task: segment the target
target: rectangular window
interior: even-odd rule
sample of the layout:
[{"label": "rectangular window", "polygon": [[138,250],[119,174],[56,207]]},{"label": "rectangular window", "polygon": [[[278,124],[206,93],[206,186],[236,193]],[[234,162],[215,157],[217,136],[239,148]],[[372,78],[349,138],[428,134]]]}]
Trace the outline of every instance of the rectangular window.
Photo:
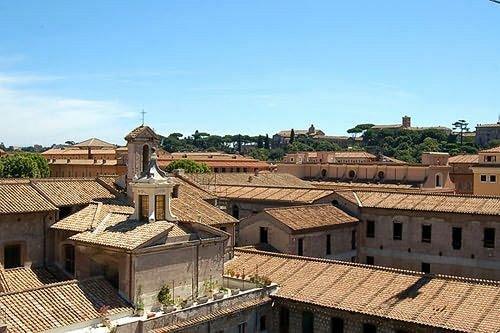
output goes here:
[{"label": "rectangular window", "polygon": [[140,214],[139,219],[142,221],[148,221],[149,217],[149,197],[146,195],[140,195],[139,198],[139,206],[140,204],[139,211]]},{"label": "rectangular window", "polygon": [[490,175],[489,177],[489,181],[492,183],[496,183],[496,175]]},{"label": "rectangular window", "polygon": [[245,322],[238,325],[238,333],[246,333],[247,323]]},{"label": "rectangular window", "polygon": [[427,243],[431,243],[431,239],[432,231],[431,225],[422,225],[422,235],[421,241]]},{"label": "rectangular window", "polygon": [[281,306],[279,312],[279,332],[282,333],[288,333],[289,331],[289,315],[290,317],[289,309],[285,307]]},{"label": "rectangular window", "polygon": [[487,180],[487,176],[485,175],[480,175],[480,181],[482,182],[486,182]]},{"label": "rectangular window", "polygon": [[356,230],[352,230],[351,235],[351,249],[354,250],[356,249]]},{"label": "rectangular window", "polygon": [[495,246],[495,228],[484,228],[484,241],[483,239],[484,244],[483,244],[485,248],[494,248]]},{"label": "rectangular window", "polygon": [[259,324],[259,328],[261,332],[264,331],[266,331],[266,317],[267,316],[263,315],[261,316],[260,317]]},{"label": "rectangular window", "polygon": [[74,274],[75,270],[75,248],[73,245],[69,244],[65,244],[63,248],[64,250],[64,265],[66,272],[73,274]]},{"label": "rectangular window", "polygon": [[155,201],[156,199],[155,206],[155,219],[158,220],[165,220],[165,195],[156,195]]},{"label": "rectangular window", "polygon": [[344,333],[344,321],[342,318],[338,318],[334,317],[332,318],[331,319],[331,333]]},{"label": "rectangular window", "polygon": [[425,273],[430,273],[430,263],[428,263],[422,262],[421,267],[421,271]]},{"label": "rectangular window", "polygon": [[4,268],[8,269],[11,268],[21,267],[22,265],[22,252],[21,245],[19,244],[14,244],[12,245],[6,245],[4,248]]},{"label": "rectangular window", "polygon": [[314,315],[312,312],[308,311],[304,311],[302,314],[302,332],[305,333],[313,333],[314,331]]},{"label": "rectangular window", "polygon": [[366,228],[366,237],[369,238],[374,238],[375,236],[375,221],[367,221]]},{"label": "rectangular window", "polygon": [[260,227],[260,243],[265,244],[269,243],[268,242],[268,228],[264,227]]},{"label": "rectangular window", "polygon": [[377,333],[377,327],[375,325],[371,324],[363,324],[363,333]]},{"label": "rectangular window", "polygon": [[298,240],[298,255],[301,256],[303,255],[303,240],[304,239],[300,238]]},{"label": "rectangular window", "polygon": [[402,235],[403,227],[402,223],[394,222],[393,225],[393,240],[402,240]]},{"label": "rectangular window", "polygon": [[326,235],[326,255],[331,255],[332,252],[331,247],[331,235],[327,234],[329,235]]},{"label": "rectangular window", "polygon": [[452,248],[456,250],[457,250],[461,249],[462,243],[462,228],[457,227],[453,227],[452,230]]},{"label": "rectangular window", "polygon": [[367,256],[366,259],[366,264],[370,265],[374,265],[374,257],[372,256]]}]

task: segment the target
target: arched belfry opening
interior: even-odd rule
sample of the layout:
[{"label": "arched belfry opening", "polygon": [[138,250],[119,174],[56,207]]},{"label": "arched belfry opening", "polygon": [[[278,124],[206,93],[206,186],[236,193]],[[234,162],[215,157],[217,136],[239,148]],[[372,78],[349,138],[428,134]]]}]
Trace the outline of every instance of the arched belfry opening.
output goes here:
[{"label": "arched belfry opening", "polygon": [[150,149],[148,145],[144,145],[143,147],[142,156],[142,166],[141,173],[147,170],[150,158]]}]

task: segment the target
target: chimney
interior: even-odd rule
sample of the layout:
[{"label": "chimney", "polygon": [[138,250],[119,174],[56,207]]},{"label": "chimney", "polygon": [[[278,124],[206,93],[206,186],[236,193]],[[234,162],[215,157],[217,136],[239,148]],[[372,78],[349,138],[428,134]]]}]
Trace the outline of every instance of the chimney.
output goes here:
[{"label": "chimney", "polygon": [[411,126],[411,117],[404,115],[406,116],[402,117],[402,126],[405,128],[410,128]]}]

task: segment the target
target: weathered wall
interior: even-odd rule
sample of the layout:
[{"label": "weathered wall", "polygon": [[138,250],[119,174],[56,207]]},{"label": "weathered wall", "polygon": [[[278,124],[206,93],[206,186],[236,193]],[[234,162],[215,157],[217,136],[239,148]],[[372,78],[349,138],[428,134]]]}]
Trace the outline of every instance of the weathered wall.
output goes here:
[{"label": "weathered wall", "polygon": [[9,244],[18,243],[22,245],[22,260],[25,266],[40,266],[44,264],[44,257],[48,250],[49,246],[47,238],[48,230],[49,226],[53,224],[55,220],[55,211],[53,212],[27,213],[23,214],[14,214],[0,215],[0,262],[4,263],[4,246]]},{"label": "weathered wall", "polygon": [[[500,227],[500,216],[484,216],[469,214],[449,214],[362,208],[359,229],[359,258],[362,263],[366,263],[366,256],[373,256],[376,265],[380,265],[420,271],[422,262],[429,263],[432,273],[438,273],[489,279],[500,279]],[[484,228],[496,228],[495,248],[487,248],[483,247]],[[461,249],[452,249],[452,227],[462,227],[462,244]],[[393,222],[399,222],[403,224],[402,240],[393,240]],[[431,243],[422,242],[422,225],[431,225],[432,231]],[[368,220],[375,221],[375,238],[366,238],[366,224]]]}]

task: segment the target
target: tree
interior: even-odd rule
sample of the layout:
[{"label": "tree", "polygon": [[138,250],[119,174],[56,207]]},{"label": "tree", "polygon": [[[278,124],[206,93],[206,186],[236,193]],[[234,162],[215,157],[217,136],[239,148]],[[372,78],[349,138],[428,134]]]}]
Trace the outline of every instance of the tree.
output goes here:
[{"label": "tree", "polygon": [[44,178],[50,176],[50,170],[46,159],[42,156],[38,154],[22,153],[9,155],[2,159],[3,170],[0,177],[5,178]]},{"label": "tree", "polygon": [[295,139],[295,133],[293,128],[292,127],[290,134],[290,138],[289,143],[292,144],[294,143]]},{"label": "tree", "polygon": [[272,149],[269,151],[269,155],[268,160],[274,161],[278,161],[282,159],[285,155],[285,151],[281,148],[274,148],[276,149]]},{"label": "tree", "polygon": [[251,150],[249,154],[252,158],[264,161],[268,160],[269,156],[269,150],[262,148],[257,148],[252,150]]},{"label": "tree", "polygon": [[257,138],[257,148],[263,148],[264,144],[263,143],[263,138],[260,134]]},{"label": "tree", "polygon": [[183,169],[185,172],[190,173],[208,173],[211,171],[207,164],[203,163],[199,163],[192,160],[186,159],[179,159],[181,160],[176,160],[172,162],[167,166],[166,171],[169,172],[173,172],[173,170],[179,169]]},{"label": "tree", "polygon": [[453,130],[459,130],[460,140],[460,144],[462,147],[463,143],[463,134],[464,132],[468,132],[470,130],[468,127],[468,122],[467,122],[464,120],[459,120],[454,123],[453,124]]},{"label": "tree", "polygon": [[269,150],[270,148],[270,142],[268,134],[266,132],[266,135],[264,141],[264,148]]}]

